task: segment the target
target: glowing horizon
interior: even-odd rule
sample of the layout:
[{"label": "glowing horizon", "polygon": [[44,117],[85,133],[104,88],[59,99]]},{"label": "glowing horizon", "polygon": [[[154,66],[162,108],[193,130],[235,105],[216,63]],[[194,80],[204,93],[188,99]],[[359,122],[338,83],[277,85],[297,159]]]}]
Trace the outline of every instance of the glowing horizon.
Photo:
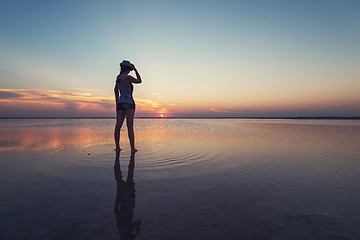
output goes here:
[{"label": "glowing horizon", "polygon": [[[0,89],[0,117],[115,117],[115,104],[114,97],[109,97],[97,96],[91,93],[71,92],[37,89]],[[328,101],[307,103],[294,103],[293,105],[286,103],[271,107],[264,102],[262,105],[256,105],[252,108],[242,108],[217,107],[197,105],[190,106],[186,105],[166,104],[149,99],[135,98],[137,107],[136,116],[143,117],[194,117],[198,116],[205,117],[227,116],[240,117],[274,117],[278,116],[287,117],[316,116],[314,115],[317,111],[319,116],[337,116],[331,112],[334,107],[341,109],[345,107],[345,111],[355,111],[360,108],[356,101],[351,101],[352,99],[346,102],[337,101],[337,105]],[[356,115],[351,116],[345,113],[339,116],[355,117]],[[318,111],[324,108],[325,112]]]}]

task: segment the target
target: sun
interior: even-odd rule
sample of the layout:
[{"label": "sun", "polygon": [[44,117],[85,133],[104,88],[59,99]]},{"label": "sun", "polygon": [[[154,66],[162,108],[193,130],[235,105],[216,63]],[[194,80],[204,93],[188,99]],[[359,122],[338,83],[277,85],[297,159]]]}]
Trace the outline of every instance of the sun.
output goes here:
[{"label": "sun", "polygon": [[161,113],[160,116],[162,118],[164,118],[164,114]]}]

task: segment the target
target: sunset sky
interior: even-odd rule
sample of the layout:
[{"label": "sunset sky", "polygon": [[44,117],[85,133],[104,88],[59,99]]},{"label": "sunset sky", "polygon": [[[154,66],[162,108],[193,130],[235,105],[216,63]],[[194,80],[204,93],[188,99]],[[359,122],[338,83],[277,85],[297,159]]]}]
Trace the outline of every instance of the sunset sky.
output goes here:
[{"label": "sunset sky", "polygon": [[162,113],[167,117],[199,116],[204,117],[228,116],[233,117],[360,116],[360,1],[356,0],[252,1],[90,1],[4,1],[0,1],[0,117],[115,117],[115,103],[113,90],[116,76],[119,72],[119,64],[124,58],[136,64],[144,83],[135,86],[134,96],[137,106],[136,117],[158,116]]}]

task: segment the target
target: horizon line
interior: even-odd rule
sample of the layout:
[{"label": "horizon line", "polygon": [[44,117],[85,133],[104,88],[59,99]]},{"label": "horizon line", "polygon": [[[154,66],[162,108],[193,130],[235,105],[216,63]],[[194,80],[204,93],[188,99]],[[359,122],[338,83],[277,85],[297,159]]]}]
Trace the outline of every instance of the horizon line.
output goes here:
[{"label": "horizon line", "polygon": [[[356,120],[360,120],[360,116],[345,117],[341,116],[325,116],[307,117],[303,116],[293,117],[287,116],[289,117],[250,117],[252,116],[244,117],[223,117],[219,116],[215,117],[207,116],[193,116],[171,117],[158,117],[155,116],[151,117],[133,117],[136,119],[336,119],[343,119]],[[0,117],[0,119],[116,119],[116,117]]]}]

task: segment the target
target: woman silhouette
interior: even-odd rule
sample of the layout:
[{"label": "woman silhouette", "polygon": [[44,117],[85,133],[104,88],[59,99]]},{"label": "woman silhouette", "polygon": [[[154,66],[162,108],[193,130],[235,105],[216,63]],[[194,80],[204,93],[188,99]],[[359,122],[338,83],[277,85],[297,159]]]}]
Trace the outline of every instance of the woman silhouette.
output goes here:
[{"label": "woman silhouette", "polygon": [[[123,122],[126,116],[127,123],[128,135],[130,143],[131,149],[131,153],[136,153],[135,145],[133,123],[135,111],[135,103],[132,95],[133,91],[133,82],[138,84],[142,82],[141,77],[134,65],[127,60],[123,60],[120,64],[121,69],[119,74],[116,79],[116,82],[114,90],[115,94],[116,106],[117,117],[114,135],[116,147],[116,151],[121,151],[119,143],[120,137],[120,130],[122,126]],[[134,69],[136,75],[136,79],[128,74]]]}]

